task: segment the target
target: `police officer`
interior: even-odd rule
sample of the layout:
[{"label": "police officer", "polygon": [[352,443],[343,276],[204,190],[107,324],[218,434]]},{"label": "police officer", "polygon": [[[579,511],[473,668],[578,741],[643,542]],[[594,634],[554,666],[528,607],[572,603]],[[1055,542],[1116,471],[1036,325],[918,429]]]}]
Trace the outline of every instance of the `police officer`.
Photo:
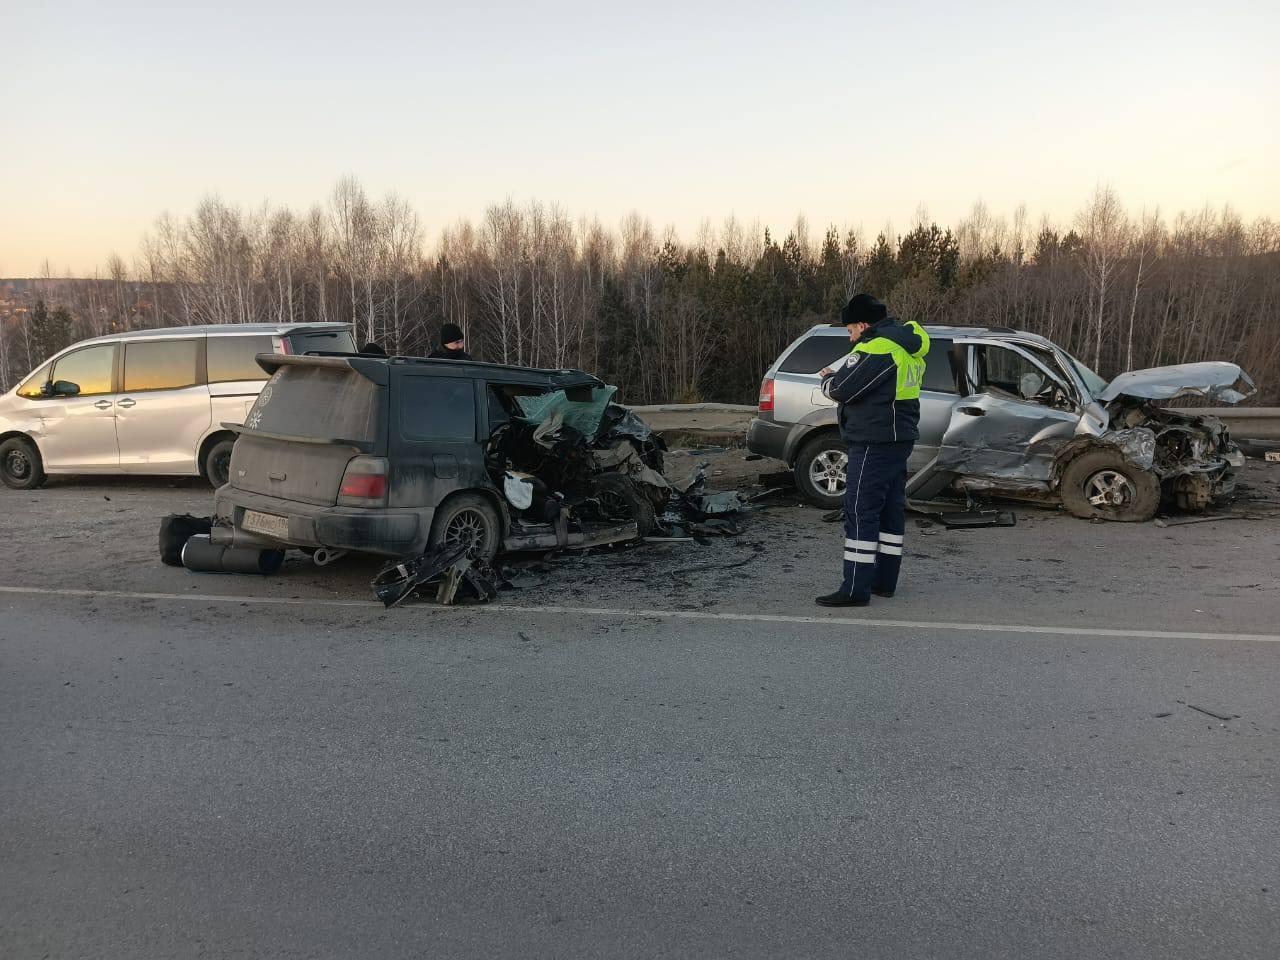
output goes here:
[{"label": "police officer", "polygon": [[822,606],[866,606],[873,595],[892,598],[898,581],[905,531],[905,489],[907,460],[918,437],[919,397],[930,340],[921,326],[913,321],[903,324],[888,316],[885,304],[865,293],[854,296],[842,310],[841,319],[854,345],[850,354],[831,368],[823,369],[822,393],[839,404],[839,423],[843,440],[848,443],[843,580],[838,590],[815,599]]}]

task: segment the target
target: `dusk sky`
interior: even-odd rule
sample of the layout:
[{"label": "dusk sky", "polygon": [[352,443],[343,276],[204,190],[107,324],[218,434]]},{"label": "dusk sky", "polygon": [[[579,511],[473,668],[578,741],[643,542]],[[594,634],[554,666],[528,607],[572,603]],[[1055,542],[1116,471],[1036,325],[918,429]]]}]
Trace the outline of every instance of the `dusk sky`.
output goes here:
[{"label": "dusk sky", "polygon": [[326,199],[339,176],[354,173],[373,197],[397,190],[420,212],[428,239],[457,217],[477,218],[494,201],[538,199],[612,224],[632,209],[691,238],[705,217],[718,224],[728,213],[785,231],[801,212],[817,232],[826,224],[909,227],[922,204],[940,222],[955,222],[979,199],[1005,215],[1024,202],[1033,217],[1070,218],[1099,182],[1110,183],[1130,209],[1159,206],[1163,212],[1229,204],[1247,216],[1280,216],[1280,9],[1276,3],[975,3],[520,3],[221,3],[198,11],[129,3],[30,3],[0,0],[0,94],[5,138],[0,160],[0,276],[34,276],[47,257],[55,273],[89,274],[116,250],[130,262],[144,233],[162,210],[186,216],[207,193],[247,208],[269,202],[301,209]]}]

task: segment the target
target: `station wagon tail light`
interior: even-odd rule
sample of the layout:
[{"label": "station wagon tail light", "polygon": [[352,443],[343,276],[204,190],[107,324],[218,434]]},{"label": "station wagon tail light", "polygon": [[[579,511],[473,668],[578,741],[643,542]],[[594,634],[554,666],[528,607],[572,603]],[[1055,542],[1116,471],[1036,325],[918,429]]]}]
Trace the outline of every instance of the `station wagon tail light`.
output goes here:
[{"label": "station wagon tail light", "polygon": [[289,344],[288,338],[282,336],[277,339],[278,345],[277,353],[281,355],[290,355],[291,352]]},{"label": "station wagon tail light", "polygon": [[338,504],[350,506],[384,506],[386,501],[388,464],[385,458],[366,456],[357,456],[349,461],[343,476],[338,499]]},{"label": "station wagon tail light", "polygon": [[774,391],[775,381],[771,378],[765,378],[762,382],[760,389],[758,406],[759,412],[770,412],[774,410],[774,403],[775,395]]}]

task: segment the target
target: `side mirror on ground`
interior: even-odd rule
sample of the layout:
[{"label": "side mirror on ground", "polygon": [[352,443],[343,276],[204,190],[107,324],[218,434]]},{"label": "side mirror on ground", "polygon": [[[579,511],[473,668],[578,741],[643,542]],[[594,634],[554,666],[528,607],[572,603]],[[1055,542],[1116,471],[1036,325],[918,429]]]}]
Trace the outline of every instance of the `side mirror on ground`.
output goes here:
[{"label": "side mirror on ground", "polygon": [[74,382],[62,380],[58,380],[50,383],[46,383],[42,390],[45,396],[77,396],[80,392],[80,386]]}]

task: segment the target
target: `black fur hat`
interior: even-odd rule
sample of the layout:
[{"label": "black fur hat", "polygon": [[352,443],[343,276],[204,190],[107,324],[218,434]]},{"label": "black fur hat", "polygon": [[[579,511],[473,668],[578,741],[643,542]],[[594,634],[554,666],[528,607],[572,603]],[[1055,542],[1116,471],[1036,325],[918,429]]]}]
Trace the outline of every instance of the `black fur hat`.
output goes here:
[{"label": "black fur hat", "polygon": [[874,324],[887,318],[887,308],[882,302],[869,294],[861,293],[851,298],[841,312],[840,325],[845,326],[856,323]]}]

